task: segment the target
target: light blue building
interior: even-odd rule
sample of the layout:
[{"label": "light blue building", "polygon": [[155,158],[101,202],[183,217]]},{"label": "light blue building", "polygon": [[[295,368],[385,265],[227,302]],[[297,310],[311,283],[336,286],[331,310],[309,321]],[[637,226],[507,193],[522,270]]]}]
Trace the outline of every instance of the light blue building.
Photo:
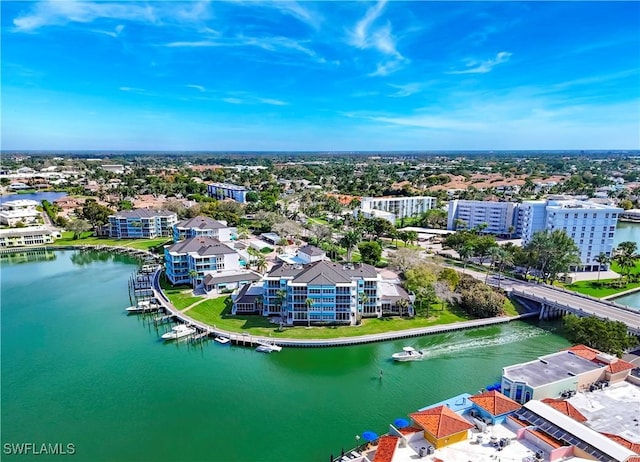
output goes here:
[{"label": "light blue building", "polygon": [[122,211],[108,217],[109,221],[108,229],[109,233],[109,237],[119,239],[143,238],[172,237],[172,226],[177,222],[177,213],[165,210],[141,209]]},{"label": "light blue building", "polygon": [[237,231],[235,228],[229,228],[225,222],[215,220],[209,217],[203,216],[198,216],[193,218],[181,221],[173,226],[173,235],[174,243],[191,237],[204,236],[215,238],[221,241],[230,241]]},{"label": "light blue building", "polygon": [[207,191],[210,197],[220,200],[227,199],[232,199],[240,203],[246,203],[246,194],[248,191],[246,187],[225,183],[212,183],[208,185]]}]

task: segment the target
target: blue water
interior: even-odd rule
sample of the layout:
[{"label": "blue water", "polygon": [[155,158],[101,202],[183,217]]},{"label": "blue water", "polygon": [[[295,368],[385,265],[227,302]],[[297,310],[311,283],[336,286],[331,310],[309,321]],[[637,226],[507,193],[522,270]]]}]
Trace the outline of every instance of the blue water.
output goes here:
[{"label": "blue water", "polygon": [[33,200],[39,202],[46,200],[52,203],[53,201],[62,197],[67,196],[67,192],[36,192],[38,193],[18,194],[12,194],[8,195],[0,196],[0,203],[16,200]]}]

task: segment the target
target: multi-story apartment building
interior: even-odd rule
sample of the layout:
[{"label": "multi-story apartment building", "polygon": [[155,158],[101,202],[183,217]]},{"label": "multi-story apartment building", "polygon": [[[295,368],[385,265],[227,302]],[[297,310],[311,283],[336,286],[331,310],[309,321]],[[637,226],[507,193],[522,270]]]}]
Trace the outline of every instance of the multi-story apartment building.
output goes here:
[{"label": "multi-story apartment building", "polygon": [[[318,261],[307,265],[282,263],[273,267],[258,285],[247,285],[233,296],[234,303],[233,312],[237,314],[257,311],[264,315],[280,315],[285,324],[341,323],[351,325],[357,324],[362,317],[380,317],[385,313],[399,313],[398,306],[404,305],[407,314],[411,313],[410,300],[409,296],[400,286],[392,293],[382,287],[389,282],[383,280],[373,266],[365,264],[340,264],[327,261]],[[255,300],[260,300],[259,306]]]},{"label": "multi-story apartment building", "polygon": [[242,203],[246,203],[246,194],[248,191],[246,187],[225,183],[212,183],[208,185],[207,189],[209,197],[215,198],[220,200],[225,199],[232,199],[238,202]]},{"label": "multi-story apartment building", "polygon": [[0,248],[13,247],[18,247],[40,245],[53,243],[55,239],[60,238],[60,232],[44,227],[26,227],[22,228],[4,229],[0,230]]},{"label": "multi-story apartment building", "polygon": [[198,216],[193,218],[181,221],[173,225],[173,236],[174,242],[197,236],[205,236],[215,238],[221,241],[230,241],[232,236],[237,233],[236,228],[228,227],[225,222],[215,220],[209,217],[203,216]]},{"label": "multi-story apartment building", "polygon": [[19,223],[26,225],[39,223],[40,213],[36,208],[41,203],[31,200],[15,200],[13,201],[8,201],[0,205],[0,225],[14,226]]},{"label": "multi-story apartment building", "polygon": [[235,271],[240,270],[239,255],[232,249],[213,237],[199,236],[186,239],[164,248],[166,275],[172,284],[190,284],[197,285],[203,282],[207,275],[224,271]]},{"label": "multi-story apartment building", "polygon": [[139,238],[172,237],[173,232],[173,225],[177,223],[177,213],[164,210],[140,209],[135,210],[122,211],[110,216],[109,217],[109,237],[118,239]]},{"label": "multi-story apartment building", "polygon": [[[588,201],[572,200],[548,200],[544,201],[526,201],[521,205],[522,235],[523,245],[529,244],[535,232],[546,230],[550,231],[562,230],[573,239],[579,250],[581,265],[571,268],[574,271],[597,271],[600,266],[594,259],[601,253],[611,256],[613,251],[613,240],[619,215],[624,211],[620,208],[613,207]],[[603,265],[600,269],[607,269],[608,265]]]},{"label": "multi-story apartment building", "polygon": [[378,217],[386,219],[395,224],[396,220],[403,218],[418,216],[435,207],[436,203],[436,198],[427,196],[415,196],[411,197],[362,197],[360,208],[353,212],[356,214],[361,213],[366,217]]},{"label": "multi-story apartment building", "polygon": [[518,235],[518,204],[510,202],[501,202],[466,200],[453,200],[449,201],[448,212],[448,220],[447,229],[451,230],[464,229],[472,229],[485,224],[486,226],[482,233],[501,235]]}]

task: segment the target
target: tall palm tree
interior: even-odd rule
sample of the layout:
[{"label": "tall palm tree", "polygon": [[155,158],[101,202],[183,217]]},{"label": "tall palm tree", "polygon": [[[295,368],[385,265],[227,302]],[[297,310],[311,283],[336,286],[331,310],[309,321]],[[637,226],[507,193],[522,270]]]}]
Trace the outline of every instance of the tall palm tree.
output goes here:
[{"label": "tall palm tree", "polygon": [[195,291],[197,280],[197,278],[199,274],[196,270],[192,269],[190,270],[189,270],[188,274],[190,278],[192,283],[193,289]]},{"label": "tall palm tree", "polygon": [[359,292],[358,296],[359,306],[357,321],[358,325],[359,323],[360,325],[364,310],[364,306],[368,301],[368,295],[364,292]]},{"label": "tall palm tree", "polygon": [[604,266],[608,265],[612,260],[610,256],[607,253],[601,252],[593,259],[599,264],[598,269],[598,275],[597,280],[599,284],[600,278],[601,267]]},{"label": "tall palm tree", "polygon": [[308,298],[305,300],[305,304],[307,309],[307,317],[308,327],[310,327],[310,311],[314,303],[314,301],[312,298]]},{"label": "tall palm tree", "polygon": [[257,271],[261,273],[265,273],[267,269],[267,262],[265,257],[261,255],[257,259],[256,263],[256,267]]},{"label": "tall palm tree", "polygon": [[282,316],[284,301],[286,300],[286,296],[287,294],[285,290],[281,289],[280,289],[276,291],[276,303],[278,306],[279,310]]},{"label": "tall palm tree", "polygon": [[623,273],[626,277],[626,283],[628,284],[631,271],[635,266],[638,260],[640,260],[640,255],[636,253],[637,251],[637,243],[630,241],[620,243],[616,249],[616,254],[613,259],[620,267]]},{"label": "tall palm tree", "polygon": [[400,312],[399,313],[402,317],[404,314],[408,314],[408,310],[409,302],[406,298],[402,298],[395,303],[398,307]]},{"label": "tall palm tree", "polygon": [[354,230],[350,230],[345,232],[343,236],[340,241],[341,245],[346,248],[347,252],[347,260],[351,262],[351,257],[353,249],[361,240],[361,234]]}]

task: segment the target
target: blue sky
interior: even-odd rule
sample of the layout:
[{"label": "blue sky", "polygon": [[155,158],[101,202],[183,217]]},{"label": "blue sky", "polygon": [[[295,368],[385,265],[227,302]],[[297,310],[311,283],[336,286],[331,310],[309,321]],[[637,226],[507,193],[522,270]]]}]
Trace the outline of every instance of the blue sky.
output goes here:
[{"label": "blue sky", "polygon": [[46,2],[1,2],[2,74],[2,149],[221,150],[428,150],[509,149],[640,149],[640,2],[455,2],[362,2],[160,1],[156,2],[56,1]]}]

